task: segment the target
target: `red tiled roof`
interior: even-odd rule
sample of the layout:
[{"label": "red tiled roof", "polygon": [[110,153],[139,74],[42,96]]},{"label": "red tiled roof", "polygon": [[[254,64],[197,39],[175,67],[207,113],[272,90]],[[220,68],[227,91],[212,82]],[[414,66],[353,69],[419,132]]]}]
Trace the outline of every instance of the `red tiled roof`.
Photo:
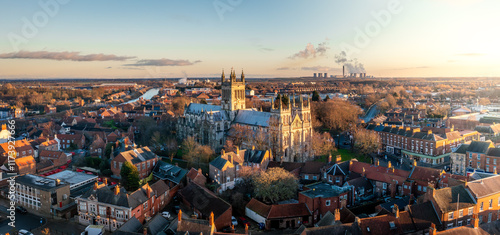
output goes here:
[{"label": "red tiled roof", "polygon": [[307,216],[311,215],[311,213],[307,207],[305,203],[293,203],[295,204],[291,204],[273,205],[271,206],[267,219],[273,219],[291,217]]}]

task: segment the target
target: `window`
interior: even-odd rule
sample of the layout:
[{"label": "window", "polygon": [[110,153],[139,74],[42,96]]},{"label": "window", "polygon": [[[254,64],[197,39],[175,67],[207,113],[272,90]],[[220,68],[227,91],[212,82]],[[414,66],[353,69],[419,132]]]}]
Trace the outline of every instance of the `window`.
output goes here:
[{"label": "window", "polygon": [[148,207],[148,202],[147,201],[143,204],[144,209],[145,211]]},{"label": "window", "polygon": [[305,179],[309,179],[309,176],[307,175],[304,176]]},{"label": "window", "polygon": [[463,221],[458,221],[458,227],[461,227],[463,223]]},{"label": "window", "polygon": [[448,214],[448,218],[449,220],[454,219],[454,212],[451,212]]},{"label": "window", "polygon": [[142,169],[145,170],[146,168],[146,163],[142,163]]},{"label": "window", "polygon": [[[473,213],[473,208],[469,208],[468,211],[468,215],[472,215]],[[469,223],[468,222],[468,224],[469,224]]]},{"label": "window", "polygon": [[331,204],[331,201],[330,200],[326,200],[326,201],[325,205],[328,206],[332,205]]},{"label": "window", "polygon": [[484,202],[481,202],[480,207],[480,211],[483,211],[483,206]]},{"label": "window", "polygon": [[340,177],[336,177],[336,183],[340,183]]},{"label": "window", "polygon": [[497,165],[495,164],[497,164],[497,159],[493,159],[493,164]]},{"label": "window", "polygon": [[317,176],[313,176],[313,180],[317,180]]},{"label": "window", "polygon": [[96,206],[97,205],[93,204],[88,205],[90,206],[90,211],[94,213],[96,213],[96,209],[97,211]]},{"label": "window", "polygon": [[490,199],[489,204],[489,209],[491,209],[493,204],[492,205],[493,201],[494,200]]},{"label": "window", "polygon": [[500,206],[500,196],[498,199],[498,206]]},{"label": "window", "polygon": [[459,213],[459,218],[463,217],[463,210],[460,210]]},{"label": "window", "polygon": [[105,216],[106,214],[106,207],[104,207],[100,206],[99,209],[99,213],[101,216]]},{"label": "window", "polygon": [[116,168],[116,161],[113,161],[113,168]]},{"label": "window", "polygon": [[469,153],[469,158],[472,159],[472,153]]},{"label": "window", "polygon": [[422,191],[422,188],[419,184],[418,189],[418,191]]},{"label": "window", "polygon": [[119,164],[119,169],[121,170],[123,163],[121,161]]},{"label": "window", "polygon": [[489,160],[491,159],[487,158],[486,159],[486,164],[489,164]]},{"label": "window", "polygon": [[324,177],[326,180],[327,176],[327,173],[325,171],[323,179]]},{"label": "window", "polygon": [[85,211],[87,210],[87,204],[84,202],[80,202],[80,210]]},{"label": "window", "polygon": [[383,189],[387,189],[387,183],[383,183]]}]

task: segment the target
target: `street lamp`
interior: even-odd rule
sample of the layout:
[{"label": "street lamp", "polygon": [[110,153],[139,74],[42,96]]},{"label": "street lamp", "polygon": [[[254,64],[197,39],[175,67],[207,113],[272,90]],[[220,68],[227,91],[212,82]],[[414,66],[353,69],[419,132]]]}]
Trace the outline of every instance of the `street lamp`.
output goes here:
[{"label": "street lamp", "polygon": [[337,134],[337,141],[338,143],[337,147],[340,148],[340,134]]}]

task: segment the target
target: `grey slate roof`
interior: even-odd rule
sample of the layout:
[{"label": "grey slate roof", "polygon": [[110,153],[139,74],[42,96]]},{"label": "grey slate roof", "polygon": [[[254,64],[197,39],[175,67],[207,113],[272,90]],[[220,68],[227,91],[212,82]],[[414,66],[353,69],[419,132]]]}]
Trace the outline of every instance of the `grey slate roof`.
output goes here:
[{"label": "grey slate roof", "polygon": [[118,230],[113,233],[113,234],[117,234],[132,233],[132,234],[141,232],[142,228],[142,225],[139,220],[135,217],[131,217],[128,221],[123,224]]},{"label": "grey slate roof", "polygon": [[237,115],[235,118],[234,122],[237,123],[256,126],[268,127],[271,114],[270,112],[263,112],[251,110],[239,110]]},{"label": "grey slate roof", "polygon": [[466,154],[466,152],[469,146],[469,144],[463,144],[454,152],[457,153],[462,154]]},{"label": "grey slate roof", "polygon": [[177,184],[179,184],[183,179],[186,175],[188,171],[187,170],[171,164],[167,163],[163,161],[159,161],[156,165],[153,171],[154,176],[163,180],[168,180]]},{"label": "grey slate roof", "polygon": [[[207,189],[196,184],[190,184],[178,192],[182,198],[188,202],[204,215],[209,215],[213,211],[215,219],[216,219],[228,210],[231,209],[231,204],[218,197],[211,192]],[[203,200],[204,203],[200,203],[200,200]]]},{"label": "grey slate roof", "polygon": [[266,151],[262,150],[246,150],[244,156],[244,160],[245,162],[258,163],[262,163],[262,161],[266,153]]},{"label": "grey slate roof", "polygon": [[310,190],[299,192],[302,194],[308,197],[313,198],[319,197],[326,198],[339,196],[340,194],[345,192],[346,190],[338,186],[322,182],[321,182],[316,183],[305,186],[310,189]]},{"label": "grey slate roof", "polygon": [[467,151],[477,153],[481,153],[486,154],[488,150],[491,143],[492,142],[480,141],[472,141],[470,144],[469,149],[468,147]]},{"label": "grey slate roof", "polygon": [[487,153],[488,156],[491,156],[500,157],[500,148],[490,148]]},{"label": "grey slate roof", "polygon": [[149,234],[159,234],[159,233],[164,231],[168,226],[170,222],[159,213],[151,219],[145,226],[146,227]]},{"label": "grey slate roof", "polygon": [[227,160],[223,158],[221,157],[223,156],[220,156],[216,158],[210,162],[210,166],[211,165],[220,170],[225,166],[228,161],[229,160]]}]

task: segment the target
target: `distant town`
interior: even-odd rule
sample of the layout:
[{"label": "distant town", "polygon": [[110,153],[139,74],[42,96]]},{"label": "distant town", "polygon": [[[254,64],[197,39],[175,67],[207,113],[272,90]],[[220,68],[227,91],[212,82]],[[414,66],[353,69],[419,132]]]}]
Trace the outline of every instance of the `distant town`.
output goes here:
[{"label": "distant town", "polygon": [[[500,117],[500,82],[489,78],[407,78],[391,79],[349,74],[295,78],[246,79],[244,70],[226,69],[217,78],[124,80],[13,80],[1,82],[0,93],[0,160],[2,164],[0,186],[0,234],[319,234],[498,234],[500,211]],[[10,217],[13,203],[15,218]]]}]

